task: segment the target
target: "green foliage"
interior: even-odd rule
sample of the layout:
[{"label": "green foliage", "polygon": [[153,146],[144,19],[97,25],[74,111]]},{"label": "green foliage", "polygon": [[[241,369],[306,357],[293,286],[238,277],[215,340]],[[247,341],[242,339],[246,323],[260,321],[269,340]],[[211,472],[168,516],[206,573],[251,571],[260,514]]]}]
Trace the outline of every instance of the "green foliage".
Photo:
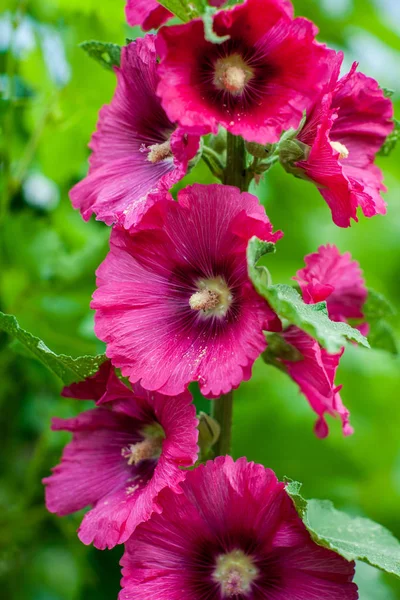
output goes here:
[{"label": "green foliage", "polygon": [[205,8],[205,0],[191,0],[190,2],[187,0],[160,0],[160,4],[166,8],[180,19],[185,22],[189,21],[192,19],[200,16]]},{"label": "green foliage", "polygon": [[268,300],[269,304],[281,319],[285,319],[290,323],[300,328],[316,340],[331,353],[337,352],[349,339],[369,348],[369,343],[359,331],[342,322],[334,322],[329,319],[326,308],[326,303],[322,302],[314,305],[304,303],[300,295],[293,287],[282,284],[271,285],[268,281],[265,269],[256,266],[254,259],[262,256],[263,248],[270,252],[270,248],[254,236],[249,242],[248,251],[248,266],[250,278],[259,293]]},{"label": "green foliage", "polygon": [[97,61],[105,68],[112,71],[114,67],[119,67],[121,58],[121,46],[115,44],[92,40],[90,41],[81,42],[80,46],[89,56]]},{"label": "green foliage", "polygon": [[367,299],[363,307],[363,311],[365,318],[369,325],[369,332],[368,337],[371,347],[381,350],[387,351],[393,354],[398,354],[398,346],[396,336],[392,326],[387,320],[392,318],[396,312],[390,302],[381,294],[369,288]]},{"label": "green foliage", "polygon": [[335,509],[331,501],[323,500],[306,500],[300,495],[301,483],[290,481],[285,488],[293,501],[298,513],[312,537],[318,544],[336,552],[348,560],[360,560],[389,573],[400,576],[400,542],[384,527],[366,518],[354,517]]},{"label": "green foliage", "polygon": [[67,385],[84,379],[96,373],[99,367],[106,359],[105,355],[91,356],[84,356],[76,358],[62,354],[58,355],[48,348],[43,341],[26,331],[20,327],[16,318],[12,315],[8,315],[0,312],[0,331],[3,331],[17,340],[34,355]]}]

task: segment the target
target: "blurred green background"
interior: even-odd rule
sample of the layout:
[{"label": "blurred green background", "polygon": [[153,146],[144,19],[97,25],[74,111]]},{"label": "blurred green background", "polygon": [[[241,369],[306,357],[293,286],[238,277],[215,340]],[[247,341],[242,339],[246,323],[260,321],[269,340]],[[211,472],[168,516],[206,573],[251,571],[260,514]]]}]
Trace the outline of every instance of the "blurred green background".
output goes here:
[{"label": "blurred green background", "polygon": [[[2,181],[0,257],[0,310],[15,314],[23,327],[44,340],[55,351],[76,356],[104,351],[94,336],[89,300],[95,285],[94,271],[107,252],[109,229],[94,221],[85,224],[68,202],[68,189],[86,174],[89,138],[95,126],[98,109],[111,98],[115,82],[114,75],[89,59],[77,45],[87,38],[119,43],[140,33],[125,26],[123,0],[3,0],[0,18],[0,101],[2,173],[12,173],[12,192],[6,195]],[[336,380],[344,385],[342,398],[351,411],[355,435],[344,440],[339,423],[331,421],[331,435],[324,441],[313,436],[314,414],[289,378],[261,362],[256,364],[253,378],[235,393],[234,456],[245,456],[273,468],[281,478],[285,475],[303,482],[306,497],[330,497],[338,507],[378,520],[400,537],[400,435],[399,360],[387,354],[348,347]],[[117,597],[120,576],[118,562],[122,549],[102,552],[83,546],[74,534],[81,516],[77,515],[61,519],[45,512],[41,479],[57,461],[68,436],[48,431],[51,416],[70,416],[83,408],[81,403],[59,398],[60,381],[0,333],[1,472],[0,495],[0,597],[9,600],[108,600]],[[396,305],[400,296],[400,147],[388,159],[380,159],[388,188],[388,216],[363,219],[346,231],[333,226],[327,206],[312,185],[292,178],[276,166],[257,190],[275,227],[286,233],[269,265],[274,281],[286,283],[303,264],[303,257],[323,243],[336,243],[342,251],[349,250],[362,265],[368,285],[385,294]],[[399,117],[400,7],[399,0],[295,0],[296,13],[313,19],[320,27],[320,39],[346,51],[346,66],[358,59],[362,71],[377,78],[382,86],[394,89]],[[400,597],[398,583],[361,564],[358,573],[361,600],[393,600]],[[204,164],[200,164],[183,182],[213,180]]]}]

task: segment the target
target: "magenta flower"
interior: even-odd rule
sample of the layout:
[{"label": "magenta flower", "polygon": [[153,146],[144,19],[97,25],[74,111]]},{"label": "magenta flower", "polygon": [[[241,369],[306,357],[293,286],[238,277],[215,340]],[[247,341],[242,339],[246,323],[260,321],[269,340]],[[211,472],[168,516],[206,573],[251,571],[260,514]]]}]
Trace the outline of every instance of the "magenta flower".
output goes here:
[{"label": "magenta flower", "polygon": [[261,143],[276,142],[283,130],[298,126],[304,110],[309,110],[322,89],[332,61],[337,54],[315,41],[316,27],[304,18],[293,19],[293,8],[288,0],[247,0],[244,4],[231,9],[218,12],[214,17],[214,31],[221,36],[231,36],[221,44],[213,44],[205,40],[203,21],[198,19],[186,24],[161,29],[158,34],[157,45],[161,59],[159,69],[160,81],[158,92],[162,99],[162,103],[170,119],[178,122],[187,129],[199,134],[210,132],[216,133],[220,124],[235,135],[241,135],[247,140]]},{"label": "magenta flower", "polygon": [[330,354],[323,348],[310,336],[296,327],[291,326],[282,333],[283,339],[301,354],[301,360],[292,361],[281,358],[280,362],[285,366],[288,374],[297,384],[302,392],[306,397],[311,407],[318,416],[315,428],[316,435],[320,438],[327,437],[329,430],[325,417],[326,414],[340,418],[342,422],[342,428],[344,436],[351,435],[354,431],[349,422],[350,413],[343,404],[339,393],[342,386],[336,386],[334,382],[336,373],[344,348],[337,354]]},{"label": "magenta flower", "polygon": [[175,397],[165,397],[156,393],[149,394],[138,385],[131,391],[121,382],[106,363],[95,377],[65,389],[63,395],[99,399],[102,405],[69,419],[53,418],[52,429],[72,432],[73,438],[64,450],[61,463],[53,469],[53,474],[42,481],[46,486],[46,505],[49,511],[62,516],[82,509],[87,506],[93,507],[85,515],[78,531],[79,537],[84,544],[93,543],[98,549],[111,548],[127,540],[138,525],[150,518],[151,514],[160,510],[157,498],[160,491],[166,487],[176,489],[185,474],[180,468],[192,466],[197,458],[197,421],[189,392]]},{"label": "magenta flower", "polygon": [[219,458],[188,473],[185,481],[181,485],[183,494],[174,494],[167,489],[160,497],[163,512],[138,528],[126,545],[121,563],[123,567],[122,589],[119,600],[212,600],[231,598],[238,600],[354,600],[358,598],[357,586],[353,583],[354,565],[335,553],[317,545],[310,537],[282,483],[278,482],[274,473],[260,465],[249,463],[243,458],[235,462],[228,456]]},{"label": "magenta flower", "polygon": [[155,201],[155,192],[168,189],[186,174],[189,160],[195,156],[199,145],[199,138],[184,133],[168,119],[155,93],[158,80],[156,73],[156,56],[153,36],[147,36],[131,43],[122,50],[121,68],[115,69],[118,81],[116,91],[111,103],[101,108],[99,121],[90,145],[91,151],[89,175],[71,190],[70,195],[74,207],[79,209],[84,219],[88,220],[92,214],[109,225],[118,222],[128,229],[136,227],[145,212]]},{"label": "magenta flower", "polygon": [[160,26],[173,17],[173,14],[165,8],[159,4],[157,0],[127,0],[125,11],[128,24],[132,26],[140,25],[144,31],[148,31],[152,29],[158,29]]},{"label": "magenta flower", "polygon": [[121,230],[113,230],[111,237],[111,250],[97,272],[97,289],[93,297],[92,308],[96,309],[95,328],[97,336],[107,343],[107,354],[132,382],[140,381],[143,388],[173,395],[182,392],[191,381],[198,381],[203,394],[208,397],[215,397],[228,392],[250,377],[252,364],[266,346],[263,330],[280,328],[280,322],[264,299],[256,293],[247,275],[246,251],[248,240],[254,235],[273,243],[282,236],[281,232],[273,233],[271,224],[257,198],[248,193],[241,194],[237,188],[215,184],[207,186],[197,184],[179,192],[177,204],[168,197],[161,201],[148,212],[139,231],[131,235]]},{"label": "magenta flower", "polygon": [[341,254],[335,245],[328,245],[319,247],[317,252],[305,257],[306,267],[298,271],[294,279],[298,281],[302,291],[304,301],[309,304],[326,301],[330,319],[337,321],[347,321],[351,319],[363,319],[362,309],[367,297],[367,291],[360,267],[358,262],[353,260],[349,252]]},{"label": "magenta flower", "polygon": [[385,97],[377,82],[361,73],[356,72],[356,63],[350,72],[338,81],[333,76],[329,89],[316,104],[298,138],[302,142],[311,147],[307,159],[295,164],[303,172],[305,177],[315,182],[331,210],[333,220],[338,226],[349,227],[351,218],[357,221],[357,207],[360,206],[365,216],[369,217],[386,212],[386,206],[380,194],[385,190],[382,172],[374,163],[375,156],[393,128],[393,106],[391,100]]}]

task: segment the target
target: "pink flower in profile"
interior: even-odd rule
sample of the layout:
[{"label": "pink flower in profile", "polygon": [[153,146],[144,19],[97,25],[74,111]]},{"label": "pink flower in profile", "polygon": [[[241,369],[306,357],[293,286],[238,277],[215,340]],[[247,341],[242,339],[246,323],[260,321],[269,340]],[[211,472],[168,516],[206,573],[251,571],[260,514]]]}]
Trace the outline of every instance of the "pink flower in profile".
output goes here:
[{"label": "pink flower in profile", "polygon": [[158,81],[156,73],[156,57],[153,35],[131,43],[122,50],[121,68],[115,69],[118,81],[116,91],[111,103],[102,108],[97,128],[90,144],[92,151],[88,176],[71,190],[70,195],[74,207],[80,210],[84,219],[88,220],[92,214],[109,225],[118,222],[128,229],[136,227],[146,210],[155,202],[155,192],[168,189],[186,174],[189,160],[196,154],[199,144],[198,137],[187,135],[168,119],[155,93]]},{"label": "pink flower in profile", "polygon": [[[175,15],[165,8],[156,0],[127,0],[125,11],[128,24],[132,26],[140,25],[144,31],[148,31],[152,29],[157,29]],[[223,5],[226,0],[209,0],[208,5],[215,7],[219,7]]]},{"label": "pink flower in profile", "polygon": [[383,91],[375,80],[357,72],[355,63],[350,72],[338,81],[332,76],[330,87],[313,108],[298,139],[310,147],[308,158],[295,164],[305,177],[316,183],[321,194],[331,209],[333,221],[340,227],[349,227],[351,218],[357,221],[357,208],[360,206],[365,216],[369,217],[386,212],[386,206],[380,194],[385,190],[382,172],[374,163],[375,156],[393,128],[393,106],[391,100],[385,97]]},{"label": "pink flower in profile", "polygon": [[243,5],[218,12],[213,19],[213,29],[220,36],[229,36],[228,40],[220,44],[210,42],[205,39],[203,20],[197,19],[186,24],[162,28],[157,35],[157,46],[161,60],[159,68],[160,82],[158,89],[164,107],[171,121],[177,121],[185,128],[199,134],[211,132],[216,133],[220,124],[235,135],[241,135],[247,140],[262,143],[277,142],[283,130],[298,126],[304,110],[309,110],[322,90],[336,53],[315,41],[316,27],[306,19],[293,17],[293,8],[289,0],[247,0]]},{"label": "pink flower in profile", "polygon": [[350,319],[363,319],[362,309],[367,298],[367,290],[358,261],[353,260],[349,252],[341,254],[336,246],[328,244],[329,245],[319,247],[317,252],[307,255],[304,260],[307,266],[298,271],[294,279],[298,281],[302,291],[304,301],[309,304],[317,303],[321,301],[326,301],[330,319],[337,321],[346,321]]},{"label": "pink flower in profile", "polygon": [[329,431],[325,416],[327,414],[341,419],[344,436],[351,435],[354,431],[349,422],[349,412],[343,404],[339,393],[342,386],[336,386],[334,381],[338,365],[345,348],[335,354],[330,354],[315,340],[297,327],[291,326],[282,333],[283,339],[301,354],[301,359],[293,361],[282,359],[278,359],[286,368],[287,373],[297,384],[302,392],[306,397],[311,407],[318,416],[315,428],[316,435],[320,438],[326,437]]},{"label": "pink flower in profile", "polygon": [[[299,283],[305,303],[310,304],[326,301],[329,318],[334,321],[345,321],[364,318],[362,310],[367,297],[367,291],[360,267],[358,262],[353,260],[349,252],[340,255],[338,248],[330,244],[319,247],[316,253],[309,254],[305,258],[306,267],[298,271],[294,278]],[[281,334],[284,340],[294,348],[301,356],[300,360],[289,360],[282,357],[278,357],[289,375],[297,384],[318,416],[315,429],[317,436],[323,438],[329,434],[325,414],[341,418],[344,436],[352,434],[353,430],[349,423],[349,412],[342,403],[339,392],[342,386],[335,385],[335,376],[344,348],[336,354],[330,354],[307,334],[292,325]],[[368,332],[368,325],[362,322],[359,328],[364,335]]]},{"label": "pink flower in profile", "polygon": [[119,230],[112,231],[109,254],[97,271],[97,286],[91,307],[96,310],[95,327],[97,336],[107,343],[107,355],[132,383],[140,381],[143,388],[173,395],[182,392],[191,381],[198,381],[203,394],[208,397],[215,397],[228,392],[250,377],[252,364],[266,346],[263,330],[280,328],[280,322],[265,300],[257,294],[247,274],[246,250],[248,241],[254,234],[263,240],[274,242],[282,236],[281,232],[273,233],[272,226],[257,198],[230,186],[196,184],[179,192],[177,204],[169,196],[150,209],[141,225],[141,230],[132,234]]},{"label": "pink flower in profile", "polygon": [[64,450],[61,463],[53,469],[53,474],[43,480],[46,487],[46,505],[49,511],[62,516],[82,509],[87,506],[93,507],[85,515],[78,531],[79,537],[84,544],[93,543],[98,549],[111,548],[126,541],[138,525],[150,518],[151,514],[160,510],[156,497],[165,486],[175,490],[185,474],[180,468],[192,466],[197,458],[197,421],[189,392],[175,397],[164,397],[157,393],[150,394],[137,385],[131,391],[117,378],[107,362],[96,376],[82,383],[64,389],[63,395],[97,399],[102,404],[71,419],[53,418],[52,429],[72,432],[73,438]]},{"label": "pink flower in profile", "polygon": [[218,458],[187,473],[186,480],[181,484],[182,494],[174,494],[168,490],[159,495],[163,513],[138,527],[126,545],[121,563],[123,567],[122,589],[118,600],[223,600],[231,598],[240,600],[356,600],[358,596],[357,586],[353,583],[354,565],[332,551],[317,545],[310,537],[282,483],[278,482],[273,471],[242,458],[235,462],[228,456]]},{"label": "pink flower in profile", "polygon": [[148,31],[152,29],[158,29],[163,24],[174,16],[168,9],[159,4],[158,0],[127,0],[125,11],[128,24],[132,26],[140,25],[144,31]]}]

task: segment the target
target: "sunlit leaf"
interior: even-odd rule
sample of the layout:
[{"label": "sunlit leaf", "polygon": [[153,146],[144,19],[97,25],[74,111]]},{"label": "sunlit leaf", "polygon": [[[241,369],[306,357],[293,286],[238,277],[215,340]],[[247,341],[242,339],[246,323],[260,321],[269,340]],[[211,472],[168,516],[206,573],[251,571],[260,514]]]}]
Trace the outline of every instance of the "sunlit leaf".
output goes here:
[{"label": "sunlit leaf", "polygon": [[286,485],[286,490],[292,499],[298,513],[314,541],[318,544],[336,552],[348,560],[358,560],[365,562],[386,572],[400,576],[400,542],[384,527],[366,518],[354,517],[336,509],[329,500],[306,500],[300,495],[301,484],[291,481]]}]

